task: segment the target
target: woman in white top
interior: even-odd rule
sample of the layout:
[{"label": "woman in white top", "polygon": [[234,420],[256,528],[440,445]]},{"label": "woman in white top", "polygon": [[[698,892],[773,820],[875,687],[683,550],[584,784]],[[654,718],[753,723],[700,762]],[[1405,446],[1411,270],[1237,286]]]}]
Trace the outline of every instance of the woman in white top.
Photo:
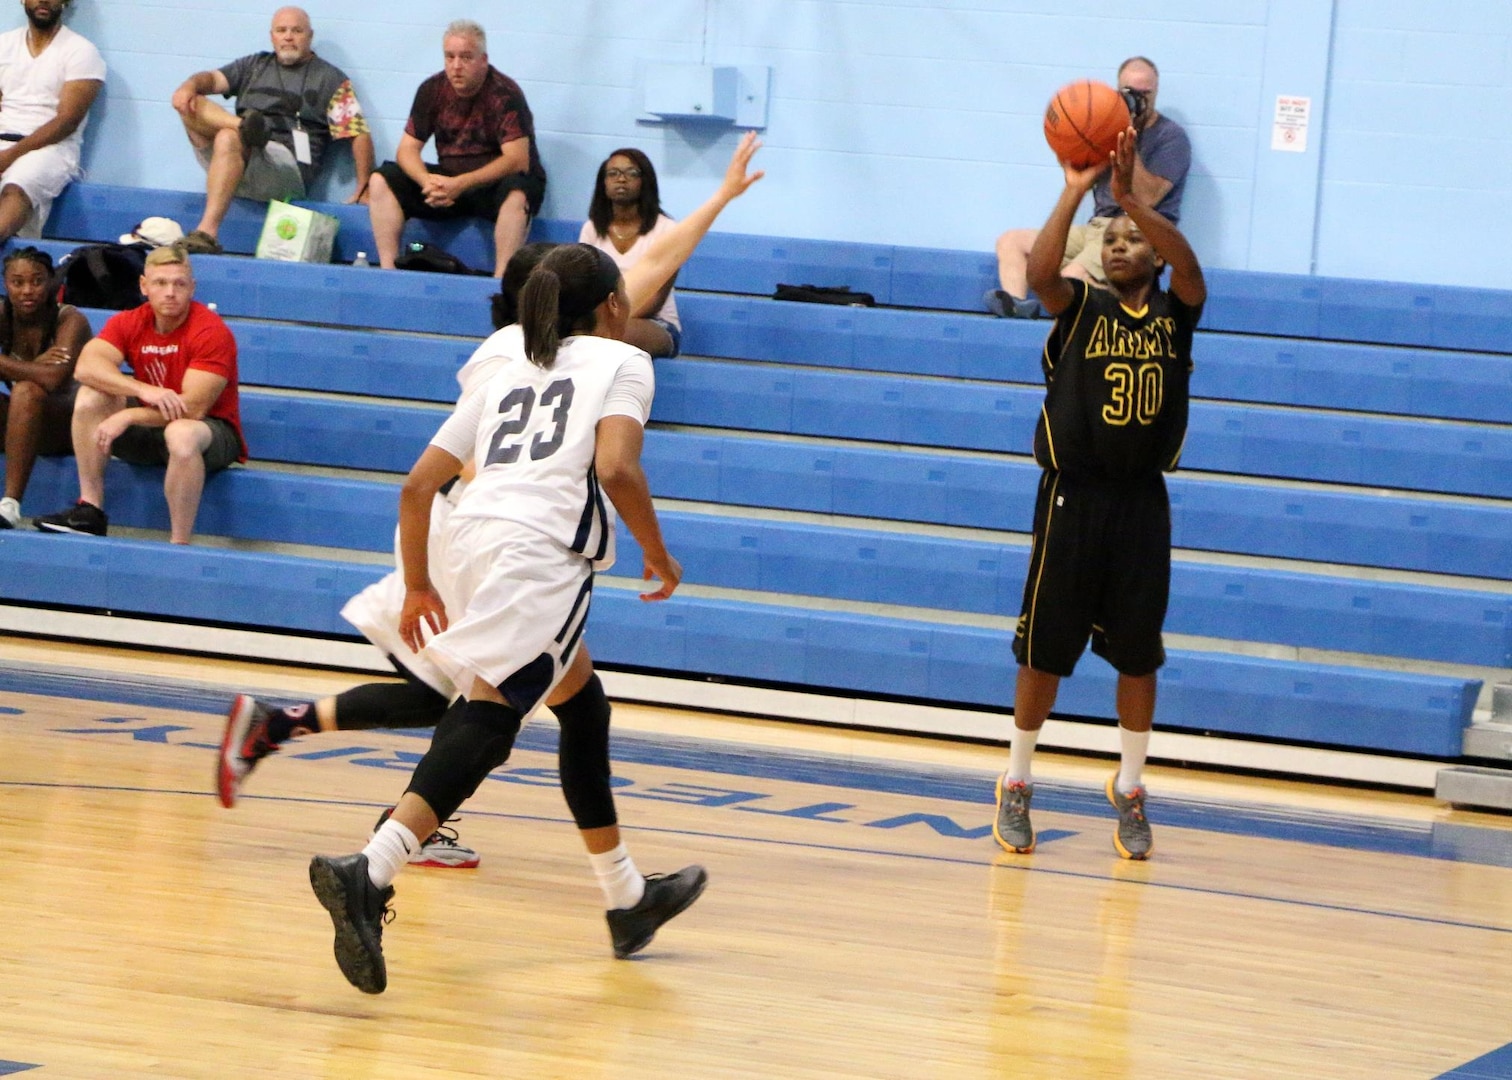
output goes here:
[{"label": "woman in white top", "polygon": [[[624,148],[614,151],[599,167],[588,217],[580,232],[579,241],[606,252],[623,272],[636,264],[645,254],[653,241],[672,227],[674,221],[661,210],[656,172],[648,157],[638,149]],[[680,352],[681,330],[673,289],[675,274],[653,295],[642,300],[632,312],[624,340],[654,357],[673,358]]]},{"label": "woman in white top", "polygon": [[[381,993],[387,983],[381,938],[394,878],[416,848],[508,757],[522,720],[544,700],[562,725],[559,770],[563,791],[604,894],[613,952],[622,959],[645,947],[659,927],[696,900],[708,878],[700,866],[667,875],[642,876],[621,841],[611,787],[608,733],[611,709],[583,641],[595,572],[613,562],[614,507],[642,549],[644,578],[660,581],[642,600],[664,600],[676,589],[682,570],[663,543],[639,457],[655,384],[649,356],[624,340],[633,307],[625,281],[608,254],[586,245],[564,245],[546,255],[519,293],[519,339],[488,358],[486,382],[464,379],[464,398],[411,471],[400,497],[400,548],[406,592],[399,630],[405,644],[434,662],[465,697],[439,720],[433,742],[392,814],[360,854],[311,860],[311,886],[333,920],[337,961],[348,981],[367,993]],[[733,158],[720,193],[679,228],[681,244],[659,245],[647,266],[682,260],[720,208],[762,176],[745,171],[759,143],[748,135]],[[432,510],[436,492],[470,462],[477,470],[432,545]]]}]

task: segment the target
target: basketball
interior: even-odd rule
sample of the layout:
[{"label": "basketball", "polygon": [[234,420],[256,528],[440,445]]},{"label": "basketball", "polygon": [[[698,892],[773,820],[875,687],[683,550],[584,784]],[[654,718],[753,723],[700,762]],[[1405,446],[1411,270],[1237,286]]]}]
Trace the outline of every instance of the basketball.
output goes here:
[{"label": "basketball", "polygon": [[1047,106],[1044,122],[1044,131],[1047,142],[1059,160],[1075,168],[1086,168],[1097,162],[1105,162],[1117,146],[1118,133],[1127,129],[1131,121],[1127,105],[1117,90],[1107,84],[1093,80],[1081,80],[1067,85],[1058,91]]}]

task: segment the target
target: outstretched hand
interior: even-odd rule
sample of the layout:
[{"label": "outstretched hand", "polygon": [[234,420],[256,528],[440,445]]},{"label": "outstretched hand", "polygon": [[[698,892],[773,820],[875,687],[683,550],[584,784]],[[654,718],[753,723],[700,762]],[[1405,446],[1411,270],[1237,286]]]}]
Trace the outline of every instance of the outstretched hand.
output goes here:
[{"label": "outstretched hand", "polygon": [[1119,133],[1117,148],[1110,156],[1113,172],[1111,179],[1111,196],[1122,207],[1127,200],[1134,198],[1134,174],[1137,155],[1136,146],[1137,132],[1131,125],[1127,130]]},{"label": "outstretched hand", "polygon": [[739,197],[764,176],[764,169],[748,174],[750,162],[762,144],[754,131],[748,131],[743,137],[732,156],[720,191],[725,200],[729,201]]}]

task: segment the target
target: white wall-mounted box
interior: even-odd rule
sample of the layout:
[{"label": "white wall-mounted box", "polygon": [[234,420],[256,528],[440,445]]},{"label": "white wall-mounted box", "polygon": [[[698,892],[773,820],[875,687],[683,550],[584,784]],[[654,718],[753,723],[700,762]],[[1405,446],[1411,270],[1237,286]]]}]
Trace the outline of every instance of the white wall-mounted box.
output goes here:
[{"label": "white wall-mounted box", "polygon": [[728,66],[681,64],[655,64],[647,66],[645,78],[645,121],[667,123],[704,122],[722,123],[744,128],[765,128],[771,68],[763,66]]}]

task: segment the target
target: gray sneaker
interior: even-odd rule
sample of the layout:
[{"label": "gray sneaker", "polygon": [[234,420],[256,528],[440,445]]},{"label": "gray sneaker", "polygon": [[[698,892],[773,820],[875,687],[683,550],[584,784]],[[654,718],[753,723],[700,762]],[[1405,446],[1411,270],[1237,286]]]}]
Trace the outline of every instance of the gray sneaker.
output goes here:
[{"label": "gray sneaker", "polygon": [[1151,830],[1145,814],[1144,806],[1146,793],[1142,785],[1126,795],[1116,790],[1117,773],[1107,781],[1105,790],[1110,803],[1118,813],[1118,823],[1114,836],[1114,846],[1123,859],[1144,860],[1152,853],[1153,845]]},{"label": "gray sneaker", "polygon": [[1036,844],[1036,837],[1030,820],[1029,811],[1034,789],[1034,784],[1020,781],[1008,781],[1006,776],[999,776],[997,783],[997,808],[993,828],[993,835],[1002,848],[1010,852],[1025,854],[1032,852]]}]

